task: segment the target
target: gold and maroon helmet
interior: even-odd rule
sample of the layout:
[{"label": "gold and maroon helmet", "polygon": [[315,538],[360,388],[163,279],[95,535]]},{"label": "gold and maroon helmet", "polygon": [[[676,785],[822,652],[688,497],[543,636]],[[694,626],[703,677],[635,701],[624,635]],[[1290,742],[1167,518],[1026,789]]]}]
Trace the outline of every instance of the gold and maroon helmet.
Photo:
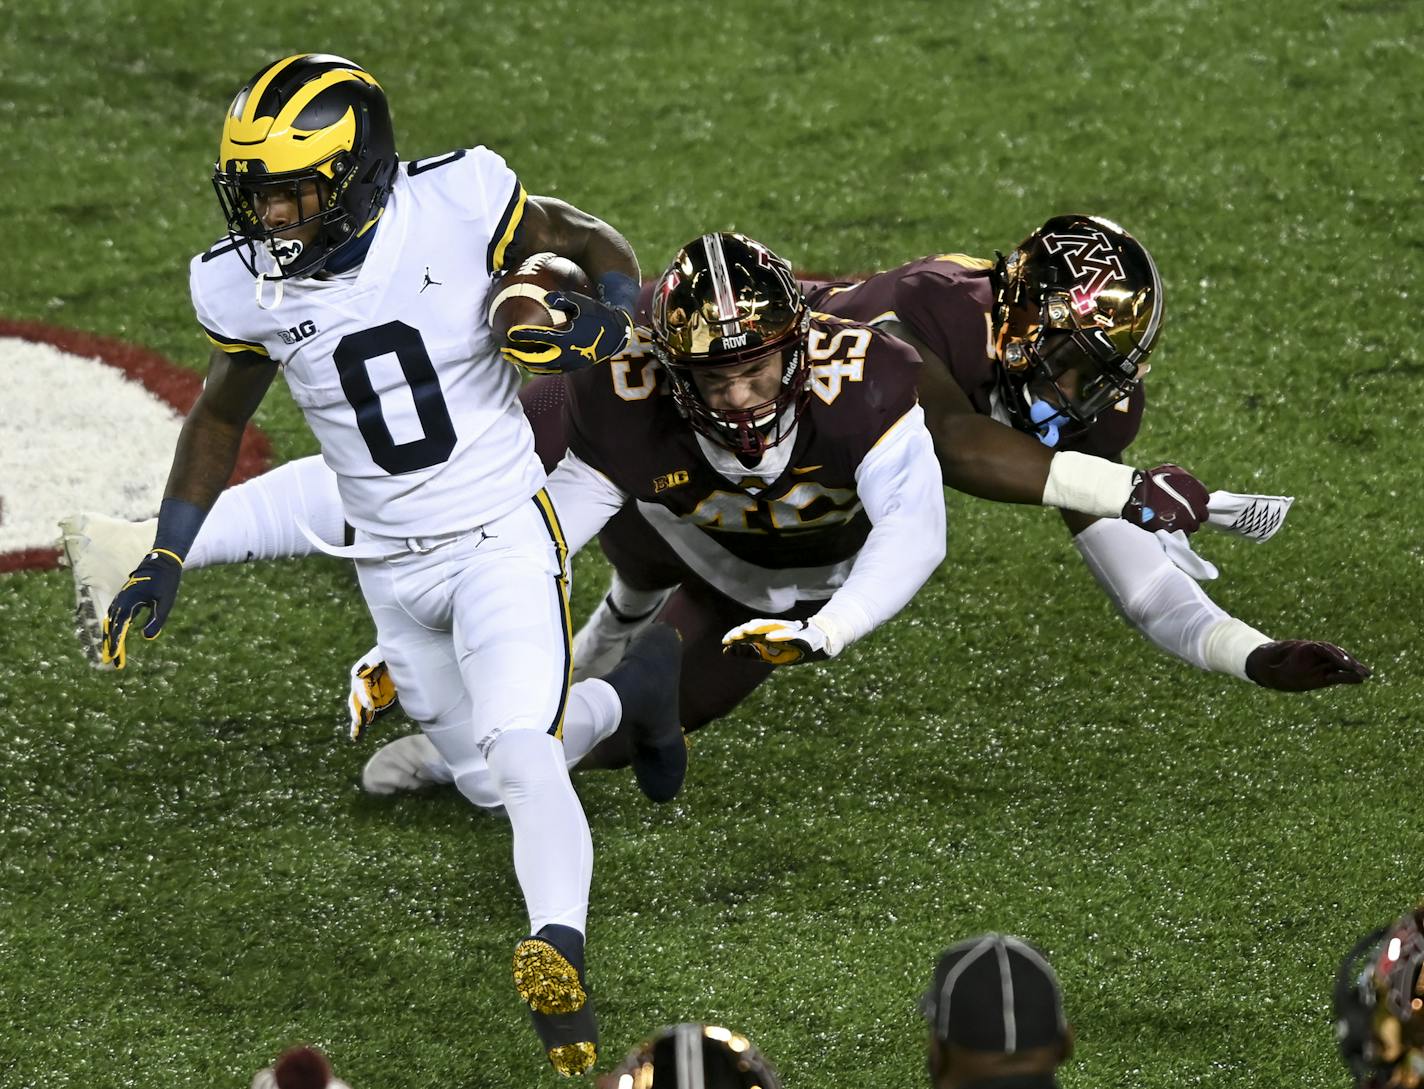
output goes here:
[{"label": "gold and maroon helmet", "polygon": [[[312,274],[324,267],[337,251],[361,238],[381,214],[394,182],[398,163],[387,98],[375,79],[354,62],[327,54],[297,54],[272,63],[253,76],[236,95],[225,118],[213,182],[228,225],[229,238],[254,276],[262,263],[273,266],[262,273],[273,279]],[[278,236],[280,231],[266,229],[257,214],[253,196],[260,190],[271,188],[297,191],[314,184],[322,200],[319,211],[280,228],[283,233],[318,220],[322,229],[310,244]],[[258,247],[270,253],[272,262],[259,261]]]},{"label": "gold and maroon helmet", "polygon": [[1367,934],[1344,958],[1336,978],[1333,1003],[1338,1043],[1342,1057],[1355,1079],[1356,1089],[1420,1089],[1424,1084],[1424,970],[1424,906],[1405,915],[1386,928]]},{"label": "gold and maroon helmet", "polygon": [[633,1050],[619,1067],[599,1081],[599,1089],[780,1089],[779,1076],[746,1037],[719,1026],[688,1023],[666,1028]]},{"label": "gold and maroon helmet", "polygon": [[[722,232],[703,235],[682,248],[654,287],[651,305],[651,329],[654,352],[668,374],[675,401],[696,431],[740,455],[757,457],[787,438],[806,403],[807,372],[805,346],[810,314],[790,265],[762,244],[739,234]],[[727,368],[759,360],[782,352],[782,372],[779,393],[768,402],[744,409],[714,409],[706,403],[695,382],[694,372]]]},{"label": "gold and maroon helmet", "polygon": [[1103,218],[1077,214],[1052,217],[1006,256],[1000,254],[994,272],[996,294],[992,319],[1001,403],[1017,428],[1038,435],[1048,446],[1089,426],[1100,413],[1131,394],[1149,368],[1148,358],[1156,342],[1163,318],[1163,290],[1154,261],[1146,249],[1118,225]]}]

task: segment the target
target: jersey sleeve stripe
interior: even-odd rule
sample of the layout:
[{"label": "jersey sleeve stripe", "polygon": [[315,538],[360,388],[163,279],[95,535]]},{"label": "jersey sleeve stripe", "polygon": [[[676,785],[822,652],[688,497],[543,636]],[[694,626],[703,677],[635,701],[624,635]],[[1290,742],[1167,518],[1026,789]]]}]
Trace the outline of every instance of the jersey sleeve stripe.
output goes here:
[{"label": "jersey sleeve stripe", "polygon": [[987,270],[994,267],[993,261],[956,252],[936,255],[934,260],[938,262],[947,262],[956,264],[963,268],[971,270]]},{"label": "jersey sleeve stripe", "polygon": [[910,419],[911,415],[919,405],[918,398],[915,403],[887,427],[871,446],[869,450],[873,451],[893,435],[898,434],[900,428]]},{"label": "jersey sleeve stripe", "polygon": [[487,254],[487,262],[488,270],[491,275],[503,268],[506,251],[521,221],[527,198],[523,185],[516,181],[514,192],[492,235]]},{"label": "jersey sleeve stripe", "polygon": [[211,343],[220,350],[232,354],[244,352],[252,352],[266,357],[270,357],[267,349],[260,343],[240,340],[220,334],[202,325],[203,331]]}]

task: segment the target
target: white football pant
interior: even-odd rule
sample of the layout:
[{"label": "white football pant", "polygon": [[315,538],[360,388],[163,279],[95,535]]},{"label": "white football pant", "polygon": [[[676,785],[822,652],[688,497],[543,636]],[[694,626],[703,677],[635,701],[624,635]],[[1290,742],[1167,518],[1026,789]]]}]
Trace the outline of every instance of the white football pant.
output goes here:
[{"label": "white football pant", "polygon": [[513,827],[515,868],[530,914],[531,933],[552,922],[584,931],[592,866],[592,847],[587,822],[565,767],[560,738],[572,660],[562,537],[546,495],[542,492],[513,512],[470,532],[436,538],[397,539],[360,534],[352,551],[391,554],[356,560],[359,579],[404,710],[422,727],[450,769],[456,786],[479,805],[492,780]]}]

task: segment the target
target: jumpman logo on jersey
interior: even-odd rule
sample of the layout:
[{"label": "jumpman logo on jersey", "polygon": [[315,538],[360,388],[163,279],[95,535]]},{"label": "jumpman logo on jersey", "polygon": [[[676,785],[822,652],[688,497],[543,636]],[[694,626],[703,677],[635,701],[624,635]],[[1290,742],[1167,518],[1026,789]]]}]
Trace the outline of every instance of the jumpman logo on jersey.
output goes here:
[{"label": "jumpman logo on jersey", "polygon": [[475,546],[477,548],[483,544],[486,540],[493,539],[497,539],[497,535],[489,534],[483,527],[479,527],[480,537]]},{"label": "jumpman logo on jersey", "polygon": [[430,274],[430,268],[426,265],[424,273],[424,279],[419,293],[423,293],[427,286],[443,286],[442,282],[433,280]]}]

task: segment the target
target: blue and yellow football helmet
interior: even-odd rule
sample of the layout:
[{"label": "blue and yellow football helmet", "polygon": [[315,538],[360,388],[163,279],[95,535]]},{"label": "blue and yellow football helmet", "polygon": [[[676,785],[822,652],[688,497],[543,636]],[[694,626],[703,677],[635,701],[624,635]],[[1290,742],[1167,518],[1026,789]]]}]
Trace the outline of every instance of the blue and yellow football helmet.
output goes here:
[{"label": "blue and yellow football helmet", "polygon": [[[225,118],[213,182],[228,225],[229,236],[251,272],[277,278],[312,274],[325,266],[337,252],[359,239],[379,218],[393,184],[398,162],[388,104],[383,90],[370,74],[349,60],[326,54],[299,54],[276,61],[253,76],[236,95]],[[279,229],[266,229],[256,209],[255,195],[265,188],[300,190],[313,182],[319,198],[319,209],[279,228],[286,235],[315,221],[321,224],[315,239],[306,244],[278,236]],[[259,246],[272,255],[273,262],[259,261]]]}]

